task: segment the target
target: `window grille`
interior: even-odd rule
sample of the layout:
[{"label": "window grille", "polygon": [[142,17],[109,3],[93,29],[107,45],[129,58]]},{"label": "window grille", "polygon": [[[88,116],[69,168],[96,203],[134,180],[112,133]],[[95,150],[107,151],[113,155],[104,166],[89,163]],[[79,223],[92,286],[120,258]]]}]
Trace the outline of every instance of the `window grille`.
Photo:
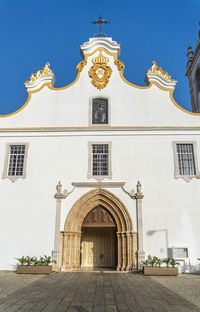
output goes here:
[{"label": "window grille", "polygon": [[93,99],[92,104],[92,124],[108,124],[108,101],[107,99],[99,98],[95,98],[97,99]]},{"label": "window grille", "polygon": [[9,159],[8,172],[8,176],[23,176],[24,161],[25,153],[25,145],[12,145],[10,146],[9,147]]},{"label": "window grille", "polygon": [[109,175],[108,168],[108,144],[94,144],[96,145],[92,145],[92,153],[93,165],[92,172],[94,176],[107,176]]},{"label": "window grille", "polygon": [[178,160],[179,172],[180,175],[184,175],[191,176],[196,175],[196,171],[194,157],[194,153],[193,144],[178,144],[176,145],[177,149],[177,156]]}]

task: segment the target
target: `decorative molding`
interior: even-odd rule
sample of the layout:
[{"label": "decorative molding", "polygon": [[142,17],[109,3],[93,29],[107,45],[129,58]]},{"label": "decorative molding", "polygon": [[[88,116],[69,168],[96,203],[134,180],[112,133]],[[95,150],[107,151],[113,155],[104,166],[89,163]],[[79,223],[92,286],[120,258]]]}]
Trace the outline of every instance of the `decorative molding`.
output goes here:
[{"label": "decorative molding", "polygon": [[38,70],[37,73],[32,73],[31,77],[30,75],[30,80],[29,80],[25,82],[25,86],[28,92],[33,91],[35,91],[42,87],[43,85],[48,83],[53,87],[55,83],[55,78],[54,74],[50,68],[50,63],[49,65],[48,61],[42,70]]},{"label": "decorative molding", "polygon": [[27,79],[26,83],[31,83],[33,82],[38,78],[45,75],[52,74],[53,76],[53,73],[49,66],[50,66],[49,62],[48,61],[45,65],[45,66],[42,70],[38,70],[37,73],[32,73],[32,74],[29,81]]},{"label": "decorative molding", "polygon": [[117,58],[118,57],[120,56],[121,45],[119,44],[115,41],[113,41],[111,37],[98,37],[94,38],[89,38],[89,41],[80,46],[81,56],[84,58],[89,55],[95,50],[100,49],[98,48],[103,48],[112,54],[115,54]]},{"label": "decorative molding", "polygon": [[148,85],[151,82],[155,82],[159,85],[164,88],[171,89],[173,90],[175,87],[177,83],[177,81],[173,80],[169,74],[165,71],[164,72],[160,66],[159,68],[154,60],[151,67],[146,73],[146,77],[145,80]]},{"label": "decorative molding", "polygon": [[169,81],[174,81],[176,80],[172,79],[170,75],[165,71],[164,72],[160,66],[159,68],[154,60],[152,63],[152,64],[151,68],[147,71],[147,74],[151,73],[158,74],[164,78],[165,79]]},{"label": "decorative molding", "polygon": [[78,64],[76,68],[78,73],[79,73],[83,70],[84,66],[88,63],[86,62],[88,61],[84,60],[79,63]]},{"label": "decorative molding", "polygon": [[123,73],[124,71],[125,66],[124,63],[117,59],[115,59],[114,64],[117,65],[119,71]]},{"label": "decorative molding", "polygon": [[96,57],[92,59],[92,61],[94,65],[90,68],[89,73],[89,77],[92,78],[92,83],[96,88],[100,90],[107,86],[108,83],[112,73],[112,69],[106,64],[109,62],[109,58],[103,56],[102,52],[100,51],[99,55]]},{"label": "decorative molding", "polygon": [[72,184],[74,187],[83,188],[122,188],[125,184],[125,182],[104,182],[98,181],[100,182],[72,182]]},{"label": "decorative molding", "polygon": [[130,198],[135,199],[143,199],[144,196],[141,190],[141,186],[142,188],[140,181],[137,182],[137,193],[133,188],[129,193],[125,188],[125,182],[104,182],[100,181],[96,182],[73,182],[71,183],[73,187],[71,191],[69,193],[66,188],[62,193],[62,185],[60,181],[59,181],[56,187],[57,191],[55,195],[53,196],[57,199],[65,199],[77,188],[94,188],[98,189],[115,188],[121,188],[125,194],[126,193]]},{"label": "decorative molding", "polygon": [[13,128],[0,128],[0,133],[9,132],[48,132],[52,131],[57,132],[69,132],[88,131],[92,132],[94,131],[98,131],[96,132],[103,131],[107,132],[110,131],[171,131],[175,130],[182,131],[200,131],[200,127],[198,126],[122,126],[96,125],[98,126],[94,125],[93,126],[79,127],[35,127]]}]

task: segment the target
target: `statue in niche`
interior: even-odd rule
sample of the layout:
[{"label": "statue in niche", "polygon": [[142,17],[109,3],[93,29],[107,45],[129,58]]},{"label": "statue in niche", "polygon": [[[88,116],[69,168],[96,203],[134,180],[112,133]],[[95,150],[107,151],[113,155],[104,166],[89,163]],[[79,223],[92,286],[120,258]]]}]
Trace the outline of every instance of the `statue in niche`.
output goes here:
[{"label": "statue in niche", "polygon": [[94,99],[92,103],[92,124],[108,124],[108,103],[106,99]]}]

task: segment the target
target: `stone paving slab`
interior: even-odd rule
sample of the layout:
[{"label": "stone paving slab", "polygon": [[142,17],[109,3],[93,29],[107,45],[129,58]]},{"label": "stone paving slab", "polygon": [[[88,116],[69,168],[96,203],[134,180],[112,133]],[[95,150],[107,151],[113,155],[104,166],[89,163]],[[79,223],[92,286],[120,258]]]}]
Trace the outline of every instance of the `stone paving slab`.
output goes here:
[{"label": "stone paving slab", "polygon": [[69,272],[60,272],[43,277],[32,283],[10,294],[6,297],[0,299],[0,312],[200,312],[200,308],[190,302],[172,290],[162,285],[150,277],[143,276],[142,274],[135,274],[131,273],[125,274],[107,273],[101,272],[97,273],[91,272],[81,272],[77,273]]},{"label": "stone paving slab", "polygon": [[4,297],[13,292],[38,280],[42,278],[43,276],[44,275],[17,274],[13,271],[0,271],[0,302],[4,299],[1,297]]}]

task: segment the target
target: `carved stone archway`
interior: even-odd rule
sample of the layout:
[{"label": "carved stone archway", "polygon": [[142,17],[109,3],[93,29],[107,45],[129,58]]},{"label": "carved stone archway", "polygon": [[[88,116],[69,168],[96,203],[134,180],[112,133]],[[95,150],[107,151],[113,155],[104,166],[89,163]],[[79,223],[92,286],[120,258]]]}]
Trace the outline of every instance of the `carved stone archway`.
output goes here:
[{"label": "carved stone archway", "polygon": [[111,215],[115,221],[117,232],[117,270],[131,270],[136,268],[137,237],[137,233],[133,232],[133,226],[131,218],[127,209],[120,199],[112,193],[104,189],[95,189],[83,195],[72,207],[66,219],[64,230],[61,234],[60,241],[60,263],[62,267],[62,270],[80,270],[80,257],[81,235],[81,230],[84,219],[91,210],[100,205],[106,209]]}]

